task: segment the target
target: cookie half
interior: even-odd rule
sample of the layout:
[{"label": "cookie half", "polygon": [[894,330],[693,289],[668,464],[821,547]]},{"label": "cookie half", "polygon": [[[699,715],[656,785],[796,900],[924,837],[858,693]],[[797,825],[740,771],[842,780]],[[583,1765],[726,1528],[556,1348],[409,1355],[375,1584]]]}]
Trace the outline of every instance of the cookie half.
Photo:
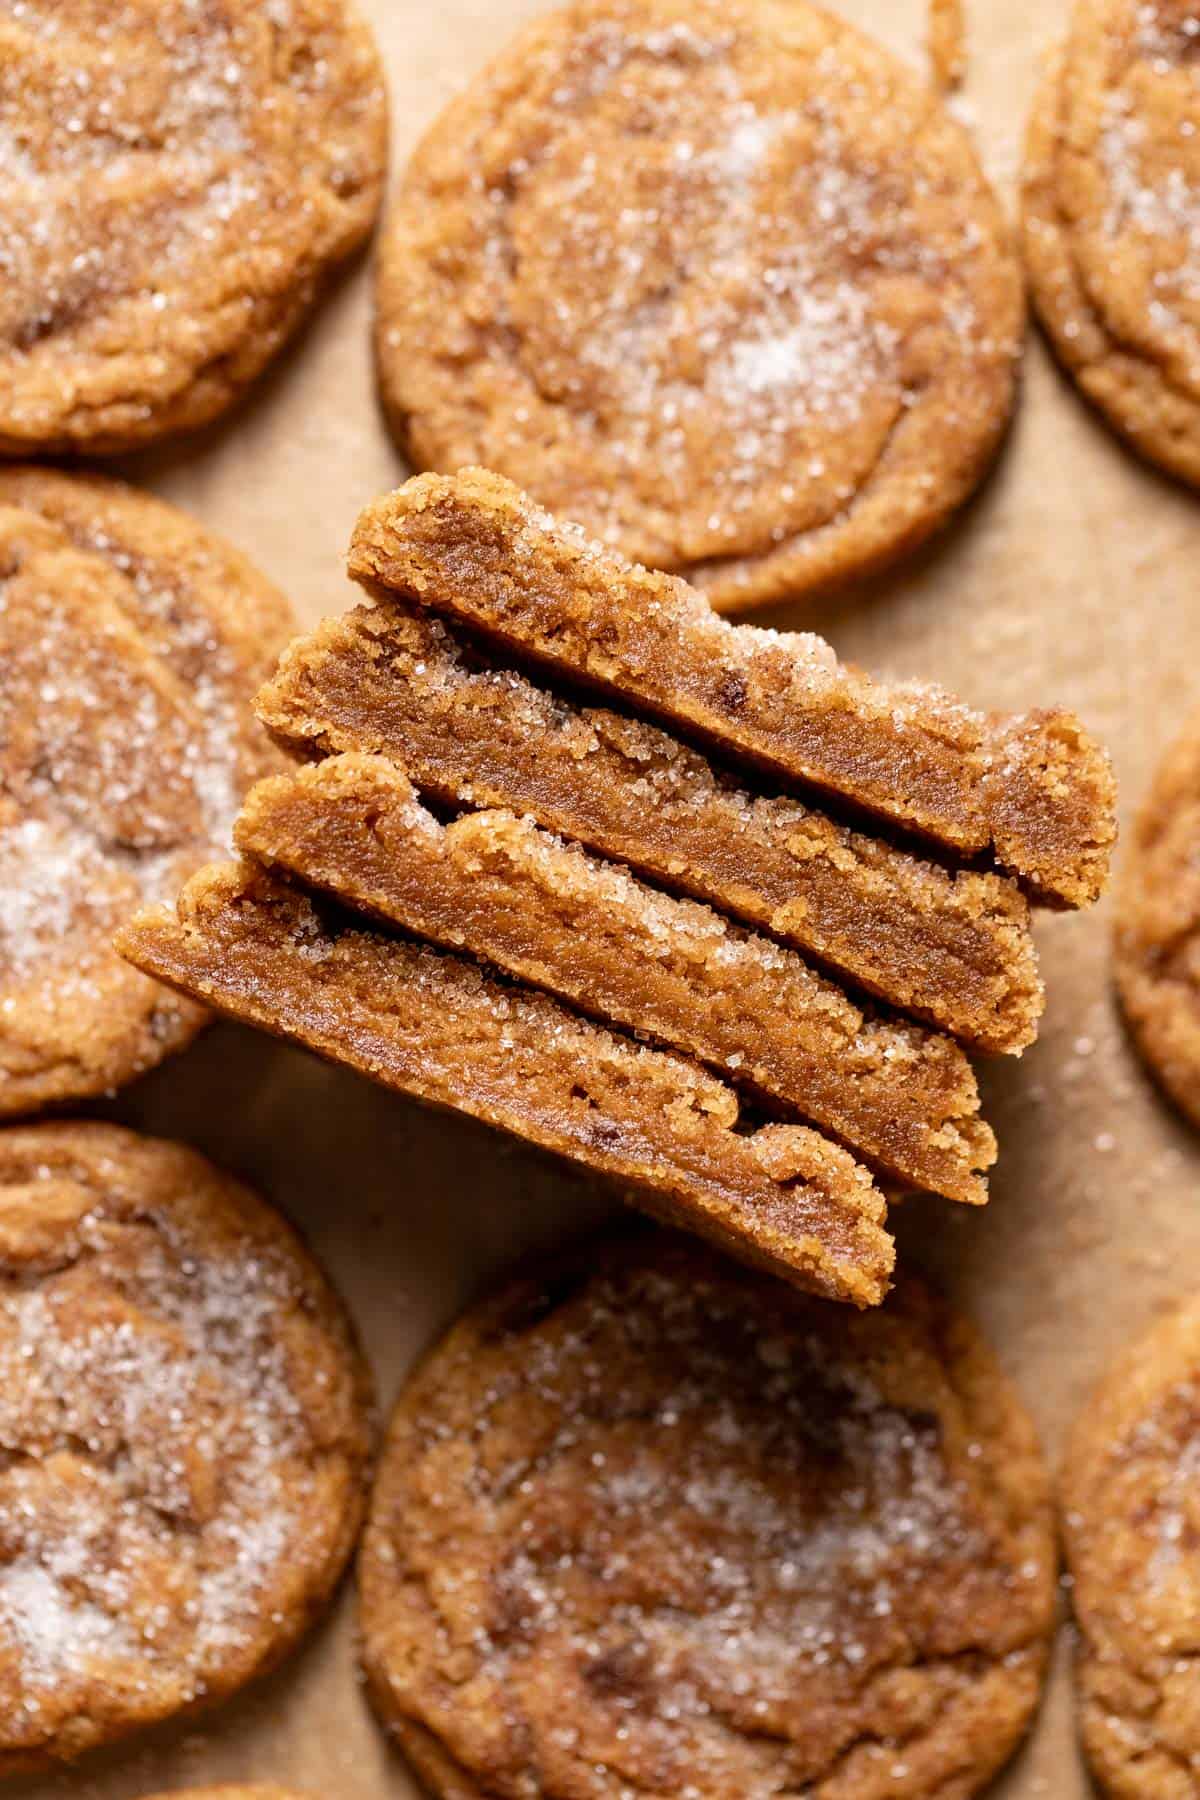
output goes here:
[{"label": "cookie half", "polygon": [[1194,1123],[1200,1124],[1200,717],[1193,718],[1160,765],[1131,833],[1119,894],[1115,939],[1115,975],[1125,1014],[1140,1052],[1171,1097]]},{"label": "cookie half", "polygon": [[793,794],[756,793],[672,733],[647,722],[549,690],[512,666],[481,657],[443,622],[393,597],[387,607],[358,607],[292,642],[254,706],[271,733],[301,754],[358,752],[387,755],[443,807],[502,807],[537,818],[543,825],[812,954],[868,991],[986,1050],[1016,1052],[1034,1040],[1044,1000],[1024,897],[1012,880],[974,869],[955,870],[844,824]]},{"label": "cookie half", "polygon": [[1108,755],[1073,713],[1060,708],[984,716],[931,683],[875,680],[838,659],[832,647],[817,635],[768,631],[719,619],[690,584],[627,562],[487,469],[465,469],[452,477],[421,475],[364,508],[354,528],[348,570],[378,604],[418,604],[568,684],[609,694],[619,706],[663,719],[732,761],[814,790],[968,859],[989,854],[1044,902],[1066,908],[1090,905],[1104,888],[1115,834],[1115,784]]},{"label": "cookie half", "polygon": [[1200,1664],[1196,1659],[1200,1593],[1200,1349],[1200,1300],[1192,1300],[1170,1315],[1120,1357],[1088,1403],[1071,1436],[1062,1478],[1065,1542],[1078,1634],[1077,1678],[1082,1740],[1103,1791],[1124,1800],[1159,1800],[1193,1793],[1200,1761]]},{"label": "cookie half", "polygon": [[1193,8],[1166,0],[1076,0],[1067,42],[1047,69],[1029,127],[1024,185],[1024,254],[1036,310],[1059,357],[1087,396],[1144,456],[1185,480],[1200,485],[1200,80]]},{"label": "cookie half", "polygon": [[246,560],[173,507],[122,484],[28,468],[0,469],[0,978],[0,1118],[102,1093],[121,1085],[191,1040],[206,1015],[133,972],[111,949],[112,933],[141,902],[167,894],[226,843],[240,797],[248,783],[283,764],[250,711],[250,700],[294,626],[288,603]]},{"label": "cookie half", "polygon": [[589,1245],[502,1291],[467,1314],[410,1379],[394,1417],[372,1501],[360,1568],[365,1668],[375,1708],[434,1794],[459,1800],[535,1791],[549,1800],[575,1795],[800,1793],[827,1800],[974,1793],[1005,1760],[1028,1723],[1040,1690],[1052,1618],[1055,1557],[1046,1479],[1029,1419],[974,1331],[913,1282],[869,1315],[810,1301],[671,1235],[646,1233]]},{"label": "cookie half", "polygon": [[996,1139],[982,1118],[975,1074],[962,1051],[939,1033],[864,1008],[790,951],[732,924],[712,909],[674,898],[505,810],[469,812],[445,825],[421,804],[404,771],[382,757],[340,756],[259,784],[248,795],[234,832],[242,854],[419,938],[471,956],[600,1019],[689,1054],[754,1095],[827,1131],[892,1179],[974,1204],[988,1198],[984,1171],[996,1160]]},{"label": "cookie half", "polygon": [[616,1182],[629,1200],[815,1292],[861,1305],[876,1305],[886,1295],[895,1249],[886,1227],[886,1203],[867,1171],[844,1148],[803,1125],[759,1123],[743,1115],[734,1088],[685,1057],[645,1044],[583,1017],[547,995],[509,983],[469,959],[373,929],[345,909],[250,865],[209,867],[191,879],[173,911],[162,906],[139,913],[117,940],[134,964],[242,1022],[271,1032],[413,1098],[478,1119]]},{"label": "cookie half", "polygon": [[378,54],[365,24],[347,0],[233,0],[200,8],[184,0],[126,0],[116,9],[84,0],[6,7],[0,28],[5,133],[4,230],[0,256],[0,454],[115,452],[206,423],[229,408],[308,313],[323,276],[365,240],[377,211],[386,161],[386,100]]},{"label": "cookie half", "polygon": [[234,1692],[278,1663],[309,1629],[331,1595],[358,1533],[370,1443],[368,1376],[346,1317],[325,1278],[282,1219],[249,1191],[189,1150],[105,1125],[66,1124],[7,1129],[0,1139],[0,1774],[55,1763]]},{"label": "cookie half", "polygon": [[686,574],[721,609],[737,609],[834,585],[895,561],[927,537],[971,493],[992,457],[1012,407],[1025,312],[1020,273],[1003,218],[966,135],[922,82],[871,39],[802,0],[585,0],[534,22],[445,111],[416,150],[384,232],[378,273],[378,357],[386,406],[408,457],[423,469],[485,464],[637,561]]}]

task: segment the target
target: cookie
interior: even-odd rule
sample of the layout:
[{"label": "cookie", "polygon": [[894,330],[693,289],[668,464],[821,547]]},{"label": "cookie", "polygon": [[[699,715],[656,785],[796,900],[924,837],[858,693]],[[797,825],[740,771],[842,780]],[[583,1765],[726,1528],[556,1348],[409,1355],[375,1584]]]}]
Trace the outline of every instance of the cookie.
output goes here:
[{"label": "cookie", "polygon": [[1196,1660],[1196,1622],[1200,1612],[1200,1489],[1195,1478],[1200,1439],[1200,1303],[1194,1299],[1167,1317],[1118,1359],[1086,1406],[1070,1437],[1061,1482],[1065,1542],[1077,1628],[1076,1682],[1082,1740],[1100,1787],[1118,1800],[1172,1800],[1195,1793],[1200,1765],[1200,1672]]},{"label": "cookie", "polygon": [[794,796],[753,793],[675,735],[639,719],[548,692],[515,669],[482,658],[442,622],[391,598],[386,609],[359,607],[293,642],[254,704],[272,734],[298,752],[379,752],[406,769],[419,789],[444,807],[501,807],[537,817],[544,825],[809,953],[862,988],[986,1051],[1017,1052],[1035,1039],[1044,1001],[1025,898],[1012,880],[970,869],[955,870],[844,824]]},{"label": "cookie", "polygon": [[713,1238],[724,1247],[817,1292],[863,1306],[880,1302],[895,1259],[882,1196],[850,1154],[812,1130],[781,1123],[748,1128],[731,1087],[682,1057],[645,1046],[580,1017],[549,997],[501,982],[472,962],[364,928],[362,921],[257,869],[225,866],[201,871],[182,892],[174,912],[164,906],[139,913],[118,937],[119,949],[139,967],[240,1020],[284,1037],[413,1098],[474,1117],[620,1183],[637,1205]]},{"label": "cookie", "polygon": [[824,1306],[665,1233],[584,1246],[468,1312],[410,1379],[393,1418],[372,1498],[360,1564],[363,1653],[375,1709],[433,1794],[458,1800],[517,1794],[621,1800],[631,1792],[716,1797],[802,1793],[816,1800],[914,1800],[975,1793],[1008,1757],[1037,1705],[1053,1619],[1055,1552],[1046,1478],[1027,1414],[973,1329],[911,1280],[871,1314]]},{"label": "cookie", "polygon": [[234,831],[241,852],[421,939],[470,954],[536,988],[546,989],[584,1011],[697,1057],[736,1084],[828,1131],[894,1180],[972,1203],[987,1199],[984,1171],[996,1158],[995,1138],[980,1116],[976,1078],[962,1051],[941,1035],[893,1018],[873,1016],[791,952],[727,922],[711,909],[660,892],[508,811],[471,812],[444,825],[421,804],[404,772],[383,758],[349,755],[262,782],[248,795]]},{"label": "cookie", "polygon": [[203,1023],[203,1012],[136,974],[111,951],[111,934],[138,904],[169,892],[225,844],[244,786],[282,764],[247,704],[294,625],[288,604],[248,562],[177,510],[125,485],[28,468],[0,469],[0,790],[0,1116],[11,1116],[116,1088],[188,1042]]},{"label": "cookie", "polygon": [[443,114],[416,150],[383,235],[378,276],[378,357],[386,405],[410,461],[429,469],[490,466],[636,560],[687,574],[720,609],[742,608],[839,584],[905,555],[943,523],[980,481],[1010,416],[1025,316],[1021,278],[1005,224],[966,135],[912,73],[872,40],[805,0],[585,0],[534,22]]},{"label": "cookie", "polygon": [[1118,990],[1134,1039],[1149,1066],[1182,1111],[1200,1125],[1200,717],[1195,715],[1162,761],[1134,823],[1119,890],[1115,933],[1114,968]]},{"label": "cookie", "polygon": [[1047,69],[1030,123],[1024,184],[1024,253],[1035,307],[1058,356],[1086,395],[1141,454],[1186,481],[1200,485],[1200,193],[1200,79],[1197,74],[1194,9],[1172,0],[1076,0],[1066,44]]},{"label": "cookie", "polygon": [[9,1127],[0,1138],[0,1774],[59,1762],[196,1707],[220,1701],[277,1664],[309,1629],[332,1593],[358,1532],[369,1448],[369,1379],[344,1313],[324,1277],[281,1218],[245,1188],[189,1150],[102,1124]]},{"label": "cookie", "polygon": [[990,716],[973,712],[939,688],[916,683],[886,685],[840,663],[831,647],[813,634],[781,634],[723,621],[685,582],[635,566],[540,509],[511,484],[486,470],[466,470],[453,477],[421,475],[365,509],[354,527],[348,565],[351,575],[384,604],[394,591],[573,681],[599,688],[705,739],[730,757],[816,788],[965,857],[988,853],[1047,902],[1066,907],[1088,905],[1104,887],[1115,830],[1115,789],[1109,758],[1069,711]]},{"label": "cookie", "polygon": [[4,231],[0,252],[0,454],[122,451],[210,421],[229,408],[294,332],[330,269],[363,243],[378,209],[386,157],[386,103],[379,58],[367,28],[347,0],[223,0],[222,6],[198,8],[187,0],[124,0],[113,8],[88,0],[37,0],[7,9],[0,23],[0,102],[5,116]]}]

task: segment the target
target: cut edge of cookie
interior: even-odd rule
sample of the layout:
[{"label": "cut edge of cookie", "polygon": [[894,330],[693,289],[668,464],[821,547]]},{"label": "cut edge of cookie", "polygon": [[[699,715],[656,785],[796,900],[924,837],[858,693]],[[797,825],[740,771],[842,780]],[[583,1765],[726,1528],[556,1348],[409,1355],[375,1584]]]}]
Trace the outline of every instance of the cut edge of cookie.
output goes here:
[{"label": "cut edge of cookie", "polygon": [[[440,1109],[467,1114],[614,1180],[653,1214],[708,1236],[732,1254],[816,1292],[860,1306],[878,1305],[887,1289],[896,1251],[886,1228],[886,1203],[867,1171],[844,1150],[808,1127],[764,1123],[744,1134],[737,1099],[727,1085],[675,1053],[645,1047],[572,1012],[548,996],[507,986],[472,964],[429,946],[363,929],[362,924],[256,867],[214,864],[191,879],[173,908],[159,905],[137,913],[116,939],[119,952],[150,975],[227,1013]],[[523,1044],[523,1062],[512,1054],[517,1035]],[[474,1075],[478,1093],[463,1092]],[[539,1080],[547,1093],[534,1104]]]},{"label": "cut edge of cookie", "polygon": [[259,717],[283,745],[302,754],[382,754],[403,765],[418,788],[444,807],[500,807],[537,817],[545,827],[637,869],[644,876],[773,935],[869,993],[985,1052],[1015,1054],[1034,1041],[1045,998],[1029,924],[1028,902],[1012,879],[990,871],[956,870],[843,824],[795,797],[743,787],[692,747],[656,725],[564,699],[510,668],[471,655],[447,624],[397,600],[385,608],[362,604],[293,642],[255,701]]},{"label": "cut edge of cookie", "polygon": [[1041,900],[1073,909],[1092,902],[1102,889],[1116,832],[1114,784],[1109,757],[1068,711],[986,717],[929,685],[877,683],[845,667],[822,639],[729,624],[682,580],[647,571],[550,516],[507,480],[483,469],[463,469],[453,476],[421,475],[366,507],[353,530],[348,572],[381,605],[393,593],[451,618],[562,676],[620,695],[719,747],[732,760],[800,782],[968,858],[993,850],[1009,872],[1030,881]]}]

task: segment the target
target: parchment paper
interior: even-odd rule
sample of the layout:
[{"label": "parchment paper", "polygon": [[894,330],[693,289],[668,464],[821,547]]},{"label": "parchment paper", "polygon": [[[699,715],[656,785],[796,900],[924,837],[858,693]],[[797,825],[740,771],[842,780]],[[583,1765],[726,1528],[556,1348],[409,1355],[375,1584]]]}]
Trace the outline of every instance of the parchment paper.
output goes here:
[{"label": "parchment paper", "polygon": [[[878,672],[936,678],[981,707],[1070,703],[1114,750],[1128,818],[1160,753],[1200,695],[1200,617],[1194,592],[1200,501],[1140,466],[1085,407],[1031,334],[1019,419],[995,475],[955,528],[905,571],[803,615],[847,656]],[[1200,1276],[1200,1142],[1158,1100],[1126,1043],[1110,999],[1108,904],[1081,918],[1047,919],[1038,929],[1051,1002],[1039,1044],[1022,1058],[984,1067],[985,1101],[1003,1150],[986,1211],[911,1200],[895,1215],[902,1246],[977,1316],[1024,1392],[1054,1455],[1076,1406],[1112,1351]],[[477,1126],[437,1117],[249,1033],[222,1025],[107,1109],[129,1124],[186,1139],[253,1180],[299,1222],[345,1292],[367,1344],[386,1404],[413,1357],[474,1293],[523,1251],[578,1233],[612,1207],[605,1195]],[[127,461],[119,470],[185,507],[246,550],[290,593],[306,625],[352,601],[340,559],[359,506],[406,474],[376,410],[368,337],[369,281],[364,262],[331,295],[311,327],[232,419],[184,446]],[[332,1619],[272,1681],[216,1714],[42,1784],[15,1783],[30,1800],[122,1800],[213,1781],[274,1780],[324,1800],[379,1800],[418,1792],[370,1718],[355,1677],[351,1590]],[[435,112],[534,7],[526,0],[364,0],[380,35],[390,78],[397,164]],[[968,6],[970,73],[962,102],[994,180],[1011,194],[1037,59],[1065,15],[1065,0],[974,0]],[[1078,1800],[1089,1791],[1074,1745],[1064,1632],[1054,1681],[1034,1737],[999,1787],[1006,1800]],[[924,0],[839,0],[843,12],[923,62]],[[799,613],[781,609],[762,622],[799,624]]]}]

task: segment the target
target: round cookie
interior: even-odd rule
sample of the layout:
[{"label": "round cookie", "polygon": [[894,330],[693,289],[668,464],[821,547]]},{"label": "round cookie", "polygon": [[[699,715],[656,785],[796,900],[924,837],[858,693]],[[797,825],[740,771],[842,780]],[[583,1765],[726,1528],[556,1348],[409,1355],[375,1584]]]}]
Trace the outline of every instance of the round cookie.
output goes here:
[{"label": "round cookie", "polygon": [[287,602],[247,561],[177,510],[132,488],[101,480],[17,467],[0,470],[0,949],[0,1118],[107,1091],[152,1066],[194,1037],[206,1015],[121,962],[111,948],[112,934],[138,904],[172,895],[193,871],[225,848],[242,793],[251,782],[282,765],[248,704],[295,626]]},{"label": "round cookie", "polygon": [[378,270],[378,357],[388,414],[418,467],[489,466],[635,560],[685,574],[726,611],[837,584],[892,561],[926,538],[972,491],[992,456],[1011,410],[1025,314],[1020,273],[1001,214],[966,135],[920,81],[881,47],[805,0],[586,0],[533,23],[443,114],[417,148],[384,231]]},{"label": "round cookie", "polygon": [[5,117],[0,285],[0,454],[123,450],[214,419],[239,396],[303,319],[326,272],[365,240],[378,208],[386,156],[386,100],[373,38],[347,0],[229,0],[203,8],[182,0],[28,0],[0,18],[0,95]]},{"label": "round cookie", "polygon": [[1171,0],[1077,0],[1065,49],[1049,65],[1030,121],[1024,181],[1024,252],[1034,304],[1056,353],[1084,392],[1142,454],[1188,482],[1200,484],[1200,80],[1194,6]]},{"label": "round cookie", "polygon": [[1104,1791],[1123,1800],[1181,1800],[1196,1793],[1200,1756],[1200,1665],[1197,1661],[1200,1584],[1200,1298],[1180,1307],[1119,1358],[1089,1402],[1070,1437],[1061,1483],[1065,1543],[1078,1633],[1076,1676],[1082,1738],[1094,1772]]},{"label": "round cookie", "polygon": [[544,1800],[622,1800],[629,1792],[717,1797],[802,1792],[816,1800],[888,1800],[971,1794],[1008,1758],[1039,1698],[1052,1619],[1055,1557],[1047,1484],[1030,1421],[976,1333],[914,1283],[868,1313],[813,1301],[672,1235],[643,1233],[587,1246],[469,1311],[412,1377],[394,1416],[372,1499],[360,1566],[364,1662],[375,1707],[434,1794],[453,1800],[536,1793]]},{"label": "round cookie", "polygon": [[332,1594],[358,1532],[369,1449],[369,1379],[348,1322],[327,1281],[282,1219],[246,1189],[190,1150],[96,1123],[9,1127],[0,1138],[0,1775],[68,1758],[193,1707],[219,1701],[277,1664],[307,1631]]},{"label": "round cookie", "polygon": [[1117,906],[1114,967],[1118,990],[1133,1036],[1145,1059],[1175,1103],[1200,1126],[1200,716],[1194,716],[1160,765],[1130,835]]}]

